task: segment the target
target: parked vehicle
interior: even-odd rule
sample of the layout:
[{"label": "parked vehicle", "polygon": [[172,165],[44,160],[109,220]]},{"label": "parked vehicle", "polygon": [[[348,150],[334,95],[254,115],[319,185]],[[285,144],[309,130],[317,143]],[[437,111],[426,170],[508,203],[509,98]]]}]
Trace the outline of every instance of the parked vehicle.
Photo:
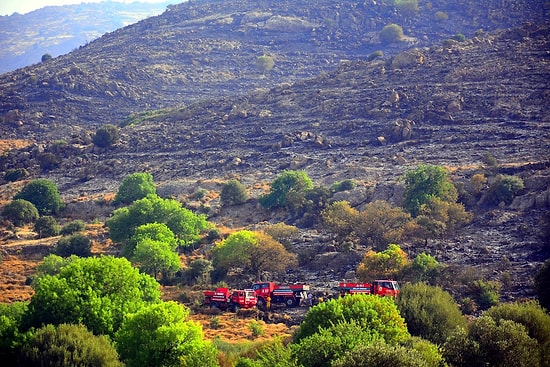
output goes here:
[{"label": "parked vehicle", "polygon": [[273,282],[260,282],[252,284],[252,288],[256,295],[258,302],[258,307],[265,308],[268,303],[273,304],[284,304],[288,307],[295,307],[300,305],[302,300],[307,299],[307,293],[310,289],[309,285],[302,284],[284,285],[280,285]]},{"label": "parked vehicle", "polygon": [[371,283],[355,283],[341,282],[339,285],[339,291],[340,295],[351,294],[375,294],[381,296],[386,296],[397,297],[400,291],[399,283],[393,280],[389,280],[375,280]]},{"label": "parked vehicle", "polygon": [[247,309],[256,307],[257,303],[257,298],[255,293],[252,289],[238,290],[231,290],[228,288],[218,288],[215,290],[210,290],[204,291],[204,305],[208,306],[211,308],[218,308],[222,310],[231,310],[235,312],[242,308]]}]

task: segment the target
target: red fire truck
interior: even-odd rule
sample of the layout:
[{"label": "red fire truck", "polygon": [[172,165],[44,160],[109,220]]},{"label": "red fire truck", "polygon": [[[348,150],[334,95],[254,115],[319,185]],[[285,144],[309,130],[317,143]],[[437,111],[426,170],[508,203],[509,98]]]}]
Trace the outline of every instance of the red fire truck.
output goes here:
[{"label": "red fire truck", "polygon": [[258,299],[258,307],[263,308],[268,304],[268,300],[272,304],[278,304],[283,303],[288,307],[300,306],[301,300],[307,299],[307,292],[310,290],[309,285],[302,284],[284,285],[280,285],[273,282],[260,282],[258,283],[254,283],[252,287]]},{"label": "red fire truck", "polygon": [[227,288],[218,288],[215,290],[210,290],[204,291],[204,304],[212,308],[218,308],[222,310],[231,310],[235,312],[242,308],[252,308],[256,306],[257,302],[256,295],[252,289],[238,290],[234,290],[232,291]]},{"label": "red fire truck", "polygon": [[339,291],[341,295],[350,294],[375,294],[381,296],[388,296],[397,297],[400,291],[400,288],[398,282],[393,280],[375,280],[371,283],[355,283],[341,282],[339,285]]}]

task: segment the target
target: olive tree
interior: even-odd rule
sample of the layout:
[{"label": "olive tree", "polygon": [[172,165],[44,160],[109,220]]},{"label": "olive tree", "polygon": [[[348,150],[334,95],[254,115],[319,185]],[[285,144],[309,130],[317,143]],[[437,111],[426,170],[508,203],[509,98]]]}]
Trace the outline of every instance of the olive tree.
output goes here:
[{"label": "olive tree", "polygon": [[267,194],[260,197],[259,201],[262,206],[268,209],[271,209],[281,207],[292,210],[297,210],[303,207],[306,203],[305,196],[307,192],[313,188],[313,183],[305,171],[297,171],[289,170],[281,173],[277,177],[271,184],[270,192]]},{"label": "olive tree", "polygon": [[114,200],[114,204],[130,204],[136,200],[141,199],[150,194],[156,194],[156,190],[152,175],[149,173],[142,173],[133,173],[124,178],[118,190]]},{"label": "olive tree", "polygon": [[56,214],[62,206],[61,198],[56,185],[52,181],[45,179],[37,179],[30,182],[23,187],[21,191],[14,196],[14,200],[21,199],[31,202],[37,209],[40,215]]},{"label": "olive tree", "polygon": [[16,226],[22,226],[26,224],[35,222],[39,218],[39,214],[37,208],[29,201],[22,199],[16,199],[7,204],[2,211],[2,215],[9,220]]}]

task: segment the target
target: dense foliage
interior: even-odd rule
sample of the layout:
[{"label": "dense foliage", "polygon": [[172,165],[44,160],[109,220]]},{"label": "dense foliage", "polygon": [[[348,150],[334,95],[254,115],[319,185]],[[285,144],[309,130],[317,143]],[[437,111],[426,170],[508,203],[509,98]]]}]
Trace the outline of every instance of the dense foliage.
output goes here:
[{"label": "dense foliage", "polygon": [[117,143],[120,139],[119,130],[117,126],[111,124],[107,124],[97,129],[95,133],[92,138],[93,143],[98,147],[102,148],[106,148],[111,146]]},{"label": "dense foliage", "polygon": [[386,250],[377,253],[377,252],[370,250],[365,254],[362,262],[358,265],[356,273],[358,278],[362,281],[369,282],[375,279],[395,279],[400,272],[408,265],[410,261],[406,253],[396,244],[390,244]]},{"label": "dense foliage", "polygon": [[90,239],[85,235],[81,233],[77,233],[69,236],[64,236],[58,241],[54,250],[55,254],[63,257],[67,257],[73,255],[81,257],[86,257],[91,256],[91,249],[92,243]]},{"label": "dense foliage", "polygon": [[22,190],[14,196],[14,200],[19,199],[23,199],[32,203],[37,209],[40,215],[55,214],[62,206],[62,202],[56,185],[52,181],[45,179],[37,179],[30,182],[22,188]]},{"label": "dense foliage", "polygon": [[95,334],[113,335],[119,329],[126,314],[135,312],[148,303],[160,302],[160,291],[158,283],[148,275],[140,274],[126,259],[107,256],[88,258],[75,258],[60,267],[58,273],[53,275],[45,274],[35,279],[32,285],[35,292],[29,304],[29,312],[27,320],[30,326],[40,327],[47,324],[57,325],[62,323],[83,324]]},{"label": "dense foliage", "polygon": [[133,173],[124,178],[118,190],[114,200],[114,204],[130,204],[136,200],[141,199],[150,194],[156,194],[156,188],[151,174],[147,173]]},{"label": "dense foliage", "polygon": [[52,216],[42,216],[35,222],[34,226],[34,230],[38,233],[40,238],[56,236],[60,234],[60,227],[56,219]]},{"label": "dense foliage", "polygon": [[2,216],[9,220],[16,226],[22,226],[26,224],[35,222],[39,218],[39,214],[37,208],[29,201],[22,199],[16,199],[5,205],[2,212]]},{"label": "dense foliage", "polygon": [[221,204],[225,206],[236,205],[244,203],[248,199],[246,188],[242,183],[237,180],[230,180],[223,185],[221,190],[220,197]]},{"label": "dense foliage", "polygon": [[295,171],[289,170],[281,173],[277,177],[271,184],[271,188],[269,193],[260,197],[259,201],[262,206],[268,209],[282,207],[294,211],[298,210],[305,206],[306,202],[305,196],[307,192],[313,188],[313,183],[305,171]]}]

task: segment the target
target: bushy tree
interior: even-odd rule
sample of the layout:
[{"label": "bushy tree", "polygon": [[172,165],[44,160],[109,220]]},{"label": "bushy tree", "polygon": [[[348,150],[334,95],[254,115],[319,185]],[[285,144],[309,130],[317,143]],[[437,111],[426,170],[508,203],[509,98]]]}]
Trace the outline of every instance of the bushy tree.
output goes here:
[{"label": "bushy tree", "polygon": [[483,310],[485,310],[499,303],[500,297],[500,293],[502,286],[500,282],[493,281],[476,280],[469,284],[469,288],[467,291],[468,295],[470,295],[478,306]]},{"label": "bushy tree", "polygon": [[435,279],[442,267],[436,259],[432,256],[423,252],[416,256],[412,262],[401,272],[401,277],[414,282],[419,282],[424,281],[429,283],[433,283]]},{"label": "bushy tree", "polygon": [[331,204],[326,208],[321,213],[324,226],[329,230],[342,238],[346,237],[354,231],[356,221],[359,213],[356,209],[352,208],[347,201],[338,201]]},{"label": "bushy tree", "polygon": [[19,193],[15,195],[14,200],[19,199],[23,199],[28,201],[35,205],[40,215],[56,214],[62,206],[62,202],[56,185],[52,181],[45,179],[36,179],[25,185]]},{"label": "bushy tree", "polygon": [[115,210],[113,216],[106,222],[109,229],[111,239],[115,242],[124,242],[134,235],[136,228],[144,224],[157,222],[166,224],[178,239],[178,245],[185,246],[189,246],[198,241],[200,233],[209,227],[205,215],[194,213],[190,210],[182,207],[181,203],[172,199],[163,199],[156,195],[148,195],[146,198],[140,199],[133,202],[130,206],[121,208]]},{"label": "bushy tree", "polygon": [[125,315],[135,312],[145,305],[161,301],[159,285],[154,279],[147,275],[141,274],[125,258],[116,258],[109,256],[75,258],[61,266],[58,273],[54,275],[46,274],[35,279],[32,285],[35,292],[30,302],[27,320],[30,326],[40,327],[47,324],[57,325],[62,323],[83,324],[95,334],[113,335],[119,329]]},{"label": "bushy tree", "polygon": [[80,220],[74,220],[64,225],[61,229],[60,233],[63,235],[71,235],[78,232],[82,232],[86,229],[86,225],[84,221]]},{"label": "bushy tree", "polygon": [[253,351],[254,354],[253,359],[248,357],[240,357],[234,367],[297,367],[296,363],[293,358],[291,348],[286,346],[281,340],[280,338],[276,338],[268,342],[262,343],[258,348]]},{"label": "bushy tree", "polygon": [[291,344],[292,354],[298,366],[307,367],[328,367],[332,366],[333,362],[358,346],[373,343],[374,341],[381,340],[381,336],[374,330],[365,328],[353,320],[349,322],[345,321],[340,321],[326,328],[321,328],[315,333],[300,340],[300,343]]},{"label": "bushy tree", "polygon": [[349,352],[341,358],[334,362],[331,366],[336,367],[369,367],[373,366],[410,367],[425,367],[432,366],[425,360],[420,352],[406,348],[400,345],[391,345],[379,340],[378,342],[359,346]]},{"label": "bushy tree", "polygon": [[63,237],[58,241],[54,250],[54,253],[62,257],[67,257],[73,255],[81,257],[87,257],[91,256],[91,251],[92,243],[90,239],[85,235],[81,233],[77,233],[72,235]]},{"label": "bushy tree", "polygon": [[437,344],[442,344],[453,331],[458,327],[466,327],[466,320],[460,311],[459,306],[449,293],[438,287],[434,287],[424,284],[419,283],[415,284],[406,284],[402,287],[396,302],[401,315],[404,317],[409,332],[413,335],[418,336],[431,341]]},{"label": "bushy tree", "polygon": [[124,365],[118,359],[118,355],[115,349],[110,343],[108,338],[104,336],[97,336],[87,330],[85,326],[79,325],[60,324],[56,326],[52,325],[47,325],[37,330],[29,339],[21,349],[20,358],[17,366],[71,367],[75,366],[90,367],[116,367]]},{"label": "bushy tree", "polygon": [[22,199],[16,199],[7,204],[4,208],[2,214],[5,218],[9,220],[16,226],[22,226],[26,224],[35,222],[39,218],[39,214],[37,208],[30,202],[26,200]]},{"label": "bushy tree", "polygon": [[213,265],[211,261],[203,258],[198,258],[190,263],[188,268],[185,273],[188,283],[192,284],[207,285],[211,283],[211,273],[214,269]]},{"label": "bushy tree", "polygon": [[[437,197],[431,197],[420,208],[418,217],[425,216],[436,222],[443,223],[444,232],[451,235],[457,229],[471,222],[473,215],[467,212],[462,204],[454,202],[445,201]],[[423,225],[422,223],[417,221],[417,224]]]},{"label": "bushy tree", "polygon": [[189,310],[176,302],[163,302],[158,304],[147,306],[128,316],[116,334],[117,348],[122,359],[128,367],[137,366],[166,366],[199,367],[217,366],[216,351],[212,344],[204,340],[201,325],[192,321],[187,321]]},{"label": "bushy tree", "polygon": [[386,250],[377,253],[371,250],[366,253],[361,263],[358,265],[356,273],[358,278],[362,281],[370,282],[375,279],[394,278],[408,265],[410,261],[406,253],[396,244],[390,244]]},{"label": "bushy tree", "polygon": [[427,204],[433,198],[437,198],[445,202],[455,203],[458,197],[458,193],[455,187],[452,183],[448,175],[448,171],[443,167],[434,165],[420,165],[414,170],[409,171],[404,175],[405,185],[405,194],[404,207],[415,217],[420,214],[422,206]]},{"label": "bushy tree", "polygon": [[271,237],[261,232],[255,232],[246,230],[242,230],[232,234],[220,244],[215,247],[212,252],[213,265],[219,274],[224,274],[233,267],[240,267],[255,275],[257,280],[261,280],[261,274],[266,271],[275,272],[281,272],[293,266],[297,266],[297,260],[296,255],[290,253],[285,249],[283,245],[276,241]]},{"label": "bushy tree", "polygon": [[10,304],[4,303],[0,303],[0,356],[3,365],[9,366],[12,365],[17,365],[16,360],[17,355],[22,343],[25,339],[25,336],[22,332],[22,323],[27,312],[28,306],[28,302],[15,302]]},{"label": "bushy tree", "polygon": [[49,53],[48,53],[46,53],[42,55],[41,60],[43,62],[45,62],[53,58],[52,57]]},{"label": "bushy tree", "polygon": [[405,322],[399,313],[393,299],[389,297],[381,297],[374,295],[354,294],[330,300],[320,303],[309,310],[294,337],[295,342],[299,342],[303,339],[318,332],[320,328],[328,329],[332,326],[342,322],[354,322],[364,330],[370,330],[375,333],[379,334],[382,339],[389,343],[397,343],[407,339],[410,335],[407,330]]},{"label": "bushy tree", "polygon": [[98,147],[102,148],[106,148],[111,146],[117,143],[120,139],[119,130],[117,126],[110,124],[106,124],[97,129],[95,133],[92,138],[93,143]]},{"label": "bushy tree", "polygon": [[158,274],[161,273],[165,276],[171,273],[174,273],[180,269],[181,265],[178,254],[172,249],[169,243],[161,241],[146,238],[137,242],[132,259],[132,263],[137,263],[139,269],[143,272],[153,276],[156,280]]},{"label": "bushy tree", "polygon": [[169,249],[173,251],[176,250],[178,244],[175,236],[171,229],[164,223],[159,223],[156,222],[152,223],[148,223],[138,226],[127,244],[123,248],[123,255],[130,259],[133,255],[137,244],[145,240],[159,241],[168,245]]},{"label": "bushy tree", "polygon": [[24,168],[13,168],[6,170],[3,177],[6,182],[13,182],[21,180],[26,178],[29,177],[29,172]]},{"label": "bushy tree", "polygon": [[447,362],[453,366],[460,367],[482,367],[486,366],[493,367],[511,366],[526,367],[535,367],[540,366],[540,350],[536,340],[529,336],[524,326],[510,320],[503,320],[495,321],[492,317],[484,315],[472,322],[467,331],[461,328],[456,329],[449,337],[443,346],[443,354]]},{"label": "bushy tree", "polygon": [[392,23],[385,26],[382,29],[379,33],[379,38],[382,43],[387,44],[394,43],[398,42],[402,40],[404,36],[403,30],[401,26]]},{"label": "bushy tree", "polygon": [[221,190],[220,197],[221,204],[225,206],[236,205],[240,204],[245,203],[248,197],[245,186],[237,180],[230,180],[223,185]]},{"label": "bushy tree", "polygon": [[57,221],[54,217],[50,216],[41,216],[35,223],[34,227],[34,231],[38,233],[40,238],[56,236],[60,234],[60,227]]},{"label": "bushy tree", "polygon": [[156,194],[156,188],[153,180],[153,176],[149,173],[140,172],[131,174],[124,178],[118,190],[114,200],[114,204],[130,204],[136,200],[144,198],[151,194]]},{"label": "bushy tree", "polygon": [[308,190],[313,189],[313,183],[305,171],[297,171],[289,170],[281,173],[277,177],[271,184],[271,188],[269,193],[260,197],[259,201],[262,206],[268,209],[280,207],[295,211],[301,209],[306,203],[305,196]]}]

